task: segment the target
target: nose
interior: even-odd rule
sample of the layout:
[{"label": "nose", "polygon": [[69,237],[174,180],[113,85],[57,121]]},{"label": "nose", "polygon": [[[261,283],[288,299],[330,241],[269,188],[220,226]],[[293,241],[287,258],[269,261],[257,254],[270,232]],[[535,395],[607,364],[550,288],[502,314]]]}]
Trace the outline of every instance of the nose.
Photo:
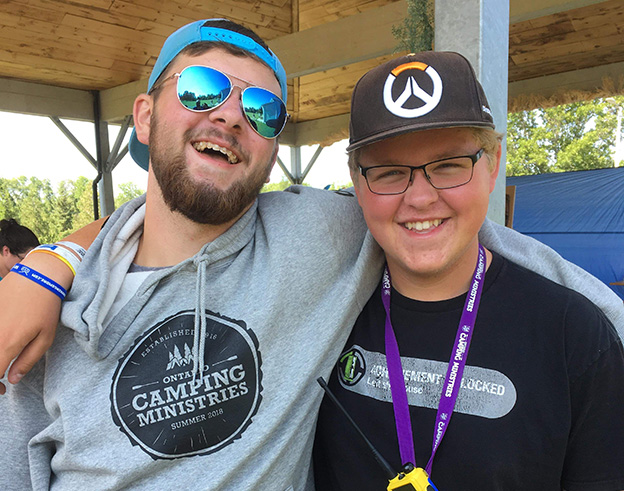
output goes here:
[{"label": "nose", "polygon": [[209,118],[213,123],[225,126],[229,129],[241,131],[246,123],[246,119],[242,111],[241,102],[242,91],[239,87],[234,86],[228,98],[220,105],[207,113]]},{"label": "nose", "polygon": [[412,172],[412,179],[407,189],[404,194],[404,202],[414,207],[421,208],[429,205],[438,200],[438,190],[433,187],[426,177],[423,169],[417,169]]}]

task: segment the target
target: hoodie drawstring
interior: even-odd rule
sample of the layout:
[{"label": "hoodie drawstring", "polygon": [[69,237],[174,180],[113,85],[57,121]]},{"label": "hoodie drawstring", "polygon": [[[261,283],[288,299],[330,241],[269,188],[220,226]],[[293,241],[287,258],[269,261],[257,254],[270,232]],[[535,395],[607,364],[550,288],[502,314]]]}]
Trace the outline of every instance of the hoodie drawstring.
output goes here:
[{"label": "hoodie drawstring", "polygon": [[193,351],[193,383],[196,383],[198,373],[201,381],[204,371],[205,347],[206,332],[207,328],[206,323],[205,292],[206,278],[206,267],[207,257],[202,255],[194,259],[195,266],[197,267],[196,284],[195,319],[194,328]]}]

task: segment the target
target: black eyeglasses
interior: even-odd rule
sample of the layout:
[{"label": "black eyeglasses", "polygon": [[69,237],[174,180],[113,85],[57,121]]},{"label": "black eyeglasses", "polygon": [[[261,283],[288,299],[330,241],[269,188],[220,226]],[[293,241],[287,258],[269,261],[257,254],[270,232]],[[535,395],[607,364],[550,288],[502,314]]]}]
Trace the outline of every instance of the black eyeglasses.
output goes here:
[{"label": "black eyeglasses", "polygon": [[461,186],[468,183],[472,179],[474,166],[484,153],[483,148],[472,155],[459,156],[437,160],[420,166],[386,165],[364,167],[358,165],[361,173],[365,178],[369,189],[372,193],[380,195],[393,195],[405,193],[412,181],[414,170],[422,169],[427,180],[436,189],[447,189]]},{"label": "black eyeglasses", "polygon": [[[175,73],[153,86],[149,93],[154,92],[170,79],[177,78],[177,96],[180,103],[187,109],[194,112],[204,112],[212,110],[224,103],[232,93],[234,85],[229,78],[228,74],[207,66],[193,65],[185,68],[179,73]],[[247,120],[256,133],[267,139],[275,139],[283,130],[289,117],[286,107],[282,99],[268,90],[254,85],[244,80],[243,81],[251,85],[241,90],[241,108]]]}]

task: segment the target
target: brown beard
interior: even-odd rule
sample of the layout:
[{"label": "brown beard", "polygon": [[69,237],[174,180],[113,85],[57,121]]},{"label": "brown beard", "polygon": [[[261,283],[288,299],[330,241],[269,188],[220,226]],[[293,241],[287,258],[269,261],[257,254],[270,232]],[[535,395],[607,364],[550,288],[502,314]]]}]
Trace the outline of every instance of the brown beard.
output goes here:
[{"label": "brown beard", "polygon": [[[199,183],[193,180],[188,171],[184,155],[170,150],[172,147],[166,144],[160,136],[165,130],[159,125],[157,116],[153,114],[149,143],[150,155],[150,163],[159,186],[165,202],[171,211],[178,212],[196,223],[211,225],[220,225],[225,224],[237,218],[253,203],[270,174],[273,161],[273,157],[263,165],[258,165],[256,170],[246,179],[234,182],[227,190],[216,189],[213,183]],[[230,137],[232,147],[239,146],[234,137]],[[191,141],[188,130],[184,135],[183,141]],[[224,135],[219,135],[222,140]]]}]

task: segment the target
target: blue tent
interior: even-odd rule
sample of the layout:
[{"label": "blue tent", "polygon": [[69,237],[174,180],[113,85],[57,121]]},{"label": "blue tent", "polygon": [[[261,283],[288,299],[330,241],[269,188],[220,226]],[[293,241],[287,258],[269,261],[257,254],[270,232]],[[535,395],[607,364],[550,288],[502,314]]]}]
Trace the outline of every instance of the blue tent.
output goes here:
[{"label": "blue tent", "polygon": [[507,177],[507,185],[516,187],[513,226],[515,230],[531,236],[551,247],[568,260],[588,271],[605,283],[624,300],[624,285],[614,285],[610,283],[624,283],[624,167],[593,170],[513,177]]}]

